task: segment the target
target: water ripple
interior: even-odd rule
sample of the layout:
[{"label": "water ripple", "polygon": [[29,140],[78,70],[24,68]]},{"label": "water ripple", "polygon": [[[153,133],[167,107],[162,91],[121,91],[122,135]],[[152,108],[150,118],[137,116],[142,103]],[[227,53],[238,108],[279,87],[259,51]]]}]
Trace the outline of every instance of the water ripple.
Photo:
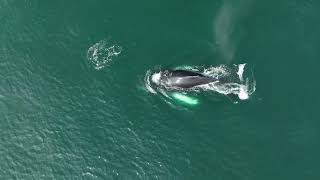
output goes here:
[{"label": "water ripple", "polygon": [[92,64],[93,65],[95,69],[99,70],[111,63],[114,58],[119,56],[122,51],[122,47],[116,44],[111,44],[106,40],[102,40],[100,41],[89,48],[87,52],[87,57],[91,65]]}]

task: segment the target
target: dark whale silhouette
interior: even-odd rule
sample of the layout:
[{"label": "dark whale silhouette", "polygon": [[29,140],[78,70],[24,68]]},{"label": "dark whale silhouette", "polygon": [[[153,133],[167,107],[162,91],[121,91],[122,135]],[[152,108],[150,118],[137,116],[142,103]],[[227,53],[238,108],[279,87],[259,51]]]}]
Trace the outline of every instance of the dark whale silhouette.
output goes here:
[{"label": "dark whale silhouette", "polygon": [[200,85],[208,84],[209,83],[219,81],[218,79],[211,77],[206,76],[200,73],[187,70],[166,70],[163,77],[162,75],[160,81],[162,82],[161,83],[166,85],[167,87],[176,88],[191,88]]}]

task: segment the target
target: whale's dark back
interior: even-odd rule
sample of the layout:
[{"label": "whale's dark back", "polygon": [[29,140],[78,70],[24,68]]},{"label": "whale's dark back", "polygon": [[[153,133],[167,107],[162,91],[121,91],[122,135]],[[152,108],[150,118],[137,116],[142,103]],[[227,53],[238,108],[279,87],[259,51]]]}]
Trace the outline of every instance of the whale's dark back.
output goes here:
[{"label": "whale's dark back", "polygon": [[193,76],[204,77],[204,75],[200,73],[195,72],[186,70],[172,70],[174,71],[170,71],[171,76],[174,77],[180,77]]},{"label": "whale's dark back", "polygon": [[187,88],[191,88],[200,85],[207,84],[212,82],[217,81],[217,79],[210,77],[208,77],[200,73],[186,70],[171,70],[173,71],[168,71],[168,76],[167,74],[166,79],[167,85],[168,85],[172,87]]}]

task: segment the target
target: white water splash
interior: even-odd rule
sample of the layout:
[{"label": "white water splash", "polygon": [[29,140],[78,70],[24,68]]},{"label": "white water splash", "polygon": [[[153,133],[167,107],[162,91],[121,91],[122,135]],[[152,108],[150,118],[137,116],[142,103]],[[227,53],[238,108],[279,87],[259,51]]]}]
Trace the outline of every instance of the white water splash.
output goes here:
[{"label": "white water splash", "polygon": [[159,82],[161,77],[161,73],[156,73],[151,76],[152,82],[157,83],[155,84],[159,84]]},{"label": "white water splash", "polygon": [[239,77],[240,81],[243,81],[243,75],[244,69],[246,64],[239,64],[238,72],[237,73]]},{"label": "white water splash", "polygon": [[[245,100],[249,99],[250,95],[255,91],[255,85],[256,85],[254,80],[253,77],[247,77],[245,81],[244,78],[244,73],[246,64],[238,64],[240,65],[235,65],[238,69],[235,73],[233,69],[223,65],[213,68],[207,68],[211,70],[210,71],[206,70],[205,69],[204,74],[209,75],[213,74],[213,77],[220,78],[227,78],[226,82],[218,83],[220,82],[215,82],[199,86],[203,89],[208,91],[209,90],[218,92],[218,93],[226,95],[231,94],[237,95],[240,100]],[[236,74],[238,75],[233,75]]]},{"label": "white water splash", "polygon": [[[153,94],[157,94],[157,92],[153,87],[151,84],[150,77],[150,76],[152,77],[154,75],[151,75],[151,72],[152,71],[147,71],[144,81],[145,81],[145,86],[147,90]],[[151,78],[152,82],[153,82],[152,78]]]},{"label": "white water splash", "polygon": [[218,78],[225,76],[229,76],[230,74],[229,70],[228,70],[227,66],[223,65],[219,65],[221,66],[211,67],[207,68],[203,70],[203,74],[204,74],[211,77]]},{"label": "white water splash", "polygon": [[113,61],[112,60],[120,54],[123,48],[115,44],[111,45],[105,40],[101,40],[103,41],[98,42],[88,49],[87,53],[87,57],[91,65],[92,64],[93,65],[95,69],[99,70],[103,68]]}]

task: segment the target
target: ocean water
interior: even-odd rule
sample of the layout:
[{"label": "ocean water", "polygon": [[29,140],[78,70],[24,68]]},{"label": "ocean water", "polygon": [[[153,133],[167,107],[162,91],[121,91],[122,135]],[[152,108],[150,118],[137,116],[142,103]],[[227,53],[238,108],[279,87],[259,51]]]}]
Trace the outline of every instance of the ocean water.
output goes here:
[{"label": "ocean water", "polygon": [[[188,179],[301,180],[318,180],[320,176],[320,147],[319,84],[318,75],[320,63],[320,2],[315,0],[204,0],[200,1],[164,0],[159,1],[141,0],[137,1],[105,0],[52,1],[38,0],[0,0],[0,179]],[[160,93],[152,93],[146,83],[146,75],[157,70],[178,67],[201,68],[216,67],[224,65],[229,67],[246,63],[245,73],[253,75],[256,89],[247,100],[235,100],[220,92],[210,91],[175,92],[170,100]]]}]

